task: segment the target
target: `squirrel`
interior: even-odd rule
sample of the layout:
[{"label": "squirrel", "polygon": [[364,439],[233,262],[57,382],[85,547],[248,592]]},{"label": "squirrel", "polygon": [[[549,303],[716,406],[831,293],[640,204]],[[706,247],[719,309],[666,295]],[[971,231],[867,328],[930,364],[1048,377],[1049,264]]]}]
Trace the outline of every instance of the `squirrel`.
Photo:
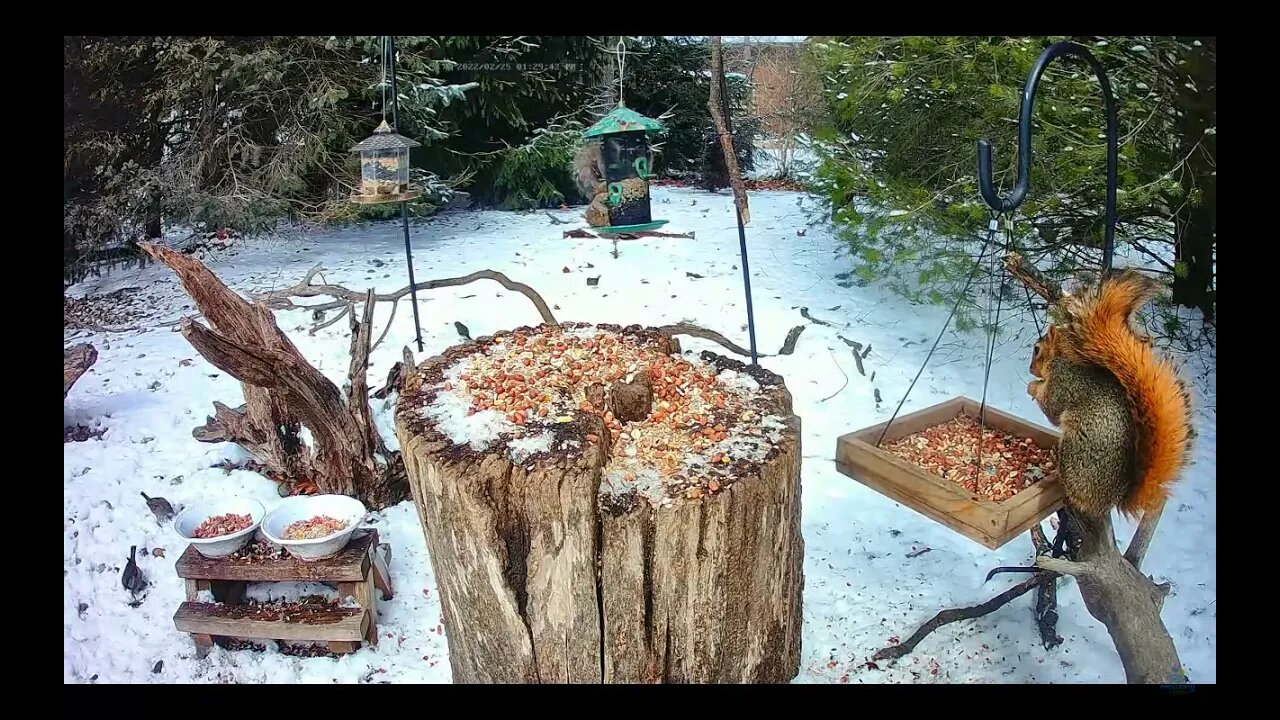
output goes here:
[{"label": "squirrel", "polygon": [[[1026,389],[1050,422],[1061,430],[1057,466],[1067,506],[1083,522],[1104,517],[1114,508],[1131,518],[1159,507],[1167,498],[1171,485],[1187,460],[1191,437],[1190,396],[1172,364],[1156,355],[1149,339],[1133,329],[1133,313],[1161,292],[1158,282],[1133,270],[1124,270],[1075,295],[1064,295],[1055,309],[1060,317],[1036,343],[1030,364],[1033,379]],[[1036,571],[1032,568],[999,568],[995,571]]]},{"label": "squirrel", "polygon": [[602,148],[599,141],[589,141],[580,148],[575,155],[572,165],[573,176],[578,189],[583,195],[591,200],[584,216],[590,227],[605,227],[609,225],[608,208],[605,202],[608,195]]}]

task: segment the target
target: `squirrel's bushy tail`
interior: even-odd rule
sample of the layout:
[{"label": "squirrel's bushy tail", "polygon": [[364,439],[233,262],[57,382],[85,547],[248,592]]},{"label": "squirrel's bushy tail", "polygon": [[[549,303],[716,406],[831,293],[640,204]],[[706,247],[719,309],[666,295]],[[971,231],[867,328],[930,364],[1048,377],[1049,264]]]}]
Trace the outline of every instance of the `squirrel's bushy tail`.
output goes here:
[{"label": "squirrel's bushy tail", "polygon": [[1122,385],[1129,399],[1137,435],[1137,475],[1133,486],[1119,508],[1130,517],[1158,506],[1167,497],[1170,486],[1185,463],[1190,439],[1190,400],[1176,371],[1168,361],[1157,356],[1148,341],[1133,331],[1131,320],[1135,310],[1160,293],[1160,284],[1134,270],[1123,270],[1078,295],[1064,298],[1067,319],[1062,328],[1071,340],[1062,344],[1068,360],[1095,364],[1109,370]]}]

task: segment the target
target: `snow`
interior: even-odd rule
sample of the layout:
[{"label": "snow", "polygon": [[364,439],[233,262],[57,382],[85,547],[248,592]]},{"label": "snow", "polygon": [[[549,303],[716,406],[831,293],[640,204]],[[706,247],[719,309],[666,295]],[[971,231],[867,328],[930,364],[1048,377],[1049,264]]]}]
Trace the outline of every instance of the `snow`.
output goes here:
[{"label": "snow", "polygon": [[[1122,683],[1123,669],[1106,630],[1086,612],[1073,580],[1061,583],[1058,628],[1066,643],[1047,652],[1040,643],[1027,596],[982,619],[942,627],[898,663],[865,668],[868,657],[895,637],[905,638],[940,609],[983,602],[1022,578],[981,581],[992,566],[1024,564],[1032,555],[1023,538],[992,552],[839,473],[832,459],[837,436],[887,420],[926,356],[949,308],[910,304],[876,283],[842,289],[834,275],[849,271],[847,253],[810,199],[792,191],[751,193],[752,223],[746,228],[760,351],[774,354],[804,307],[833,326],[809,324],[792,355],[761,357],[761,365],[785,378],[802,423],[805,574],[802,666],[796,682]],[[157,525],[139,492],[184,504],[213,495],[251,496],[270,508],[279,501],[274,483],[253,472],[212,467],[246,458],[236,446],[201,444],[190,436],[218,400],[234,407],[242,401],[238,382],[205,362],[171,325],[136,332],[66,336],[66,343],[93,341],[100,359],[65,398],[64,423],[106,428],[102,438],[64,444],[64,682],[271,683],[450,682],[438,592],[416,510],[410,501],[370,515],[369,522],[394,549],[390,567],[396,597],[379,603],[380,645],[337,659],[215,649],[203,660],[171,621],[185,590],[173,567],[185,545],[170,527]],[[654,218],[670,219],[669,232],[696,231],[696,240],[657,238],[621,242],[616,260],[608,241],[565,239],[543,213],[448,212],[412,228],[417,278],[457,277],[487,267],[538,289],[562,321],[658,325],[691,320],[748,344],[737,235],[730,194],[654,187]],[[1216,682],[1216,370],[1189,356],[1178,360],[1197,394],[1194,461],[1175,488],[1143,570],[1174,585],[1162,615],[1190,676],[1196,682]],[[205,259],[222,279],[241,292],[288,287],[321,262],[328,282],[389,293],[408,283],[398,221],[240,242]],[[432,355],[461,342],[453,322],[466,323],[473,338],[540,321],[531,302],[492,283],[482,282],[418,294],[425,354]],[[982,392],[985,336],[951,331],[902,408],[904,414],[958,395]],[[1034,326],[1028,317],[1009,320],[990,373],[989,404],[1045,425],[1025,390]],[[347,373],[349,340],[345,321],[311,334],[309,310],[276,311],[277,322],[308,360],[341,387]],[[68,292],[77,296],[141,286],[162,299],[146,308],[152,325],[191,311],[171,271],[154,266],[91,279]],[[414,346],[413,314],[401,307],[385,340],[370,356],[369,386],[380,387],[404,346]],[[151,586],[136,608],[118,578],[132,544]],[[372,401],[376,424],[391,449],[399,447],[393,431],[394,398]],[[863,376],[856,372],[849,348],[837,334],[871,346]],[[724,352],[713,343],[682,336],[682,347]],[[381,335],[390,307],[379,306],[373,336]],[[580,226],[579,209],[551,213]],[[254,593],[300,592],[299,588],[252,587]],[[1126,537],[1134,524],[1117,518],[1117,536]],[[457,423],[456,409],[444,407],[440,417]]]},{"label": "snow", "polygon": [[515,460],[520,461],[534,454],[551,450],[554,438],[553,434],[549,432],[544,432],[512,439],[507,444],[508,448],[512,451],[512,455]]},{"label": "snow", "polygon": [[437,429],[456,445],[468,444],[477,451],[485,450],[502,435],[517,431],[519,427],[498,410],[486,410],[470,414],[470,401],[460,390],[461,382],[460,378],[469,363],[469,359],[464,359],[447,369],[444,375],[445,381],[458,386],[459,390],[439,392],[434,402],[423,409],[423,415],[436,423]]},{"label": "snow", "polygon": [[744,394],[758,390],[760,386],[758,382],[749,375],[732,370],[727,369],[720,372],[716,379],[730,390]]}]

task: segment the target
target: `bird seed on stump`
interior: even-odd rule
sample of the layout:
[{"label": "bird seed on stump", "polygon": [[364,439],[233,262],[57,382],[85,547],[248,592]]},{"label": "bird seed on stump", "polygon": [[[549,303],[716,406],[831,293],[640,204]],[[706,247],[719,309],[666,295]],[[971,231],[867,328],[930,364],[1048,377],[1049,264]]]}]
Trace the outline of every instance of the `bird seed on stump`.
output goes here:
[{"label": "bird seed on stump", "polygon": [[440,592],[454,682],[666,682],[741,683],[788,682],[799,670],[803,542],[800,531],[800,425],[781,377],[707,352],[695,361],[681,358],[675,340],[653,329],[568,323],[522,328],[460,345],[422,363],[409,377],[397,411],[396,427]]}]

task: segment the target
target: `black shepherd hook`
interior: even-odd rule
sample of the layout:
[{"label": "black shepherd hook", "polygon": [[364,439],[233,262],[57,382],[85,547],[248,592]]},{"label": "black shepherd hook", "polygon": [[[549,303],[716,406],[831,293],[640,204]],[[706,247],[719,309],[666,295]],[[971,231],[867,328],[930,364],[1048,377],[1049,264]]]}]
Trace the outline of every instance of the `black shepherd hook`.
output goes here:
[{"label": "black shepherd hook", "polygon": [[1063,55],[1075,55],[1087,61],[1098,79],[1104,97],[1106,117],[1107,155],[1106,223],[1102,262],[1103,273],[1110,271],[1114,247],[1114,233],[1117,215],[1116,208],[1118,144],[1117,111],[1109,80],[1099,61],[1082,45],[1067,40],[1050,45],[1038,58],[1029,75],[1023,91],[1019,121],[1018,172],[1017,181],[1011,193],[1005,197],[999,196],[994,184],[992,172],[992,145],[987,139],[978,140],[978,179],[982,197],[990,208],[998,212],[1011,212],[1022,203],[1029,189],[1032,153],[1031,138],[1033,105],[1036,89],[1043,73],[1052,60]]}]

